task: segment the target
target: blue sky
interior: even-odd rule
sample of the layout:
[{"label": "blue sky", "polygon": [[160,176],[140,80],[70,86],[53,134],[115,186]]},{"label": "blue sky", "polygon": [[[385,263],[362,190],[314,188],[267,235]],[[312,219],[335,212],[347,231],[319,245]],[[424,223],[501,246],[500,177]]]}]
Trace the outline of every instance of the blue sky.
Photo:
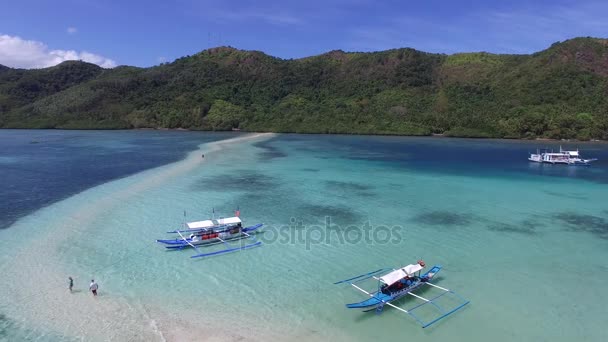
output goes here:
[{"label": "blue sky", "polygon": [[0,64],[23,67],[47,66],[63,59],[85,59],[104,66],[124,65],[149,66],[218,45],[228,45],[243,49],[259,50],[283,58],[295,58],[313,55],[336,49],[351,51],[371,51],[402,47],[412,47],[423,51],[447,53],[477,51],[500,53],[529,53],[544,49],[554,42],[578,36],[608,37],[608,0],[471,1],[427,0],[412,1],[332,0],[277,1],[273,0],[247,1],[243,0],[207,1],[183,0],[172,1],[60,0],[50,1],[20,0],[4,2],[0,11]]}]

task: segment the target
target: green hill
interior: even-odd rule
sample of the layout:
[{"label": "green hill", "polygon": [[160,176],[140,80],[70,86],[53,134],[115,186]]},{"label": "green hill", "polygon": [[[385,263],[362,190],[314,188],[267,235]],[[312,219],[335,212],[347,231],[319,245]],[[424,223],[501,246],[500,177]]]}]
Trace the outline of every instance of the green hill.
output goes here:
[{"label": "green hill", "polygon": [[256,51],[243,51],[227,47],[214,48],[151,68],[121,67],[105,69],[83,62],[65,62],[50,68],[34,70],[13,69],[0,66],[0,128],[126,128],[155,127],[219,130],[238,128],[243,130],[287,132],[426,135],[436,133],[454,136],[523,138],[545,137],[549,138],[608,139],[608,39],[577,38],[556,44],[545,50],[531,55],[498,55],[486,53],[466,53],[450,55],[424,53],[413,49],[398,49],[369,53],[349,53],[338,51],[301,59],[287,60],[272,57]]}]

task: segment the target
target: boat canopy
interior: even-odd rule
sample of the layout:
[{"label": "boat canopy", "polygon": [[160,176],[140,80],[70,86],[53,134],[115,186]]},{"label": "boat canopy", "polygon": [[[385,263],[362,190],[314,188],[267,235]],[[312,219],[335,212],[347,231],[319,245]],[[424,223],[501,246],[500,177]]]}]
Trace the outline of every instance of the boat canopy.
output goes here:
[{"label": "boat canopy", "polygon": [[419,264],[411,264],[402,268],[403,271],[408,275],[413,275],[414,273],[419,271],[423,269],[423,267]]},{"label": "boat canopy", "polygon": [[411,264],[401,268],[393,271],[379,278],[382,282],[389,286],[406,277],[406,276],[410,276],[423,269],[422,265],[416,264]]},{"label": "boat canopy", "polygon": [[563,150],[561,146],[560,147],[560,153],[568,154],[569,156],[573,157],[577,157],[579,156],[579,152],[577,148],[577,150]]},{"label": "boat canopy", "polygon": [[401,269],[397,269],[379,278],[381,282],[382,282],[389,286],[404,278],[404,277],[408,275]]},{"label": "boat canopy", "polygon": [[222,218],[215,220],[208,220],[192,222],[187,223],[188,229],[196,229],[211,228],[220,225],[235,225],[242,222],[239,217],[230,217],[228,218]]}]

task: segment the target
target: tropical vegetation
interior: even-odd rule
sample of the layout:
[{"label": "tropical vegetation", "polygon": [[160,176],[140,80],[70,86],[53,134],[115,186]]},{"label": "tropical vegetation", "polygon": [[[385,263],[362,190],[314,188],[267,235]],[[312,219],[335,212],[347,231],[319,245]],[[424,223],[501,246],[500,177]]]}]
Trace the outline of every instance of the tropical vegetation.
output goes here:
[{"label": "tropical vegetation", "polygon": [[122,66],[110,69],[79,61],[65,62],[50,68],[31,70],[16,69],[0,66],[0,127],[11,128],[119,129],[124,128],[171,128],[317,133],[426,135],[435,134],[464,137],[608,139],[608,39],[576,38],[553,45],[544,51],[528,55],[500,55],[487,53],[433,54],[406,48],[369,53],[333,51],[317,56],[289,60],[272,57],[257,51],[243,51],[228,47],[213,48],[150,68]]}]

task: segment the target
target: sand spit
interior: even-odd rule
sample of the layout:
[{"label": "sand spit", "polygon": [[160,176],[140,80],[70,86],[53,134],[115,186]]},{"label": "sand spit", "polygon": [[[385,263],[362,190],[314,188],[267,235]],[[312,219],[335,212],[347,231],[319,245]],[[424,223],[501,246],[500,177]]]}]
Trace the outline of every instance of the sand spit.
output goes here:
[{"label": "sand spit", "polygon": [[[27,238],[27,244],[21,244],[11,251],[11,257],[5,257],[0,269],[3,275],[0,291],[8,294],[6,303],[0,303],[0,312],[17,325],[28,329],[32,335],[24,338],[38,338],[42,336],[59,336],[66,340],[107,341],[111,340],[128,341],[204,341],[239,340],[246,337],[233,331],[251,330],[247,327],[214,328],[213,333],[183,320],[184,312],[178,318],[160,308],[141,303],[133,303],[133,299],[129,299],[103,291],[103,284],[99,296],[95,299],[88,291],[88,279],[77,279],[74,294],[67,291],[67,271],[62,263],[61,245],[71,239],[78,243],[74,236],[84,236],[86,230],[92,228],[90,223],[100,214],[115,207],[132,196],[150,188],[161,186],[165,182],[199,167],[216,153],[234,144],[272,138],[273,134],[261,133],[201,145],[200,149],[191,153],[184,160],[149,171],[150,175],[120,191],[102,194],[94,200],[73,209],[67,216],[54,217],[52,212],[54,205],[32,214],[33,218],[26,217],[16,223],[14,229],[7,229],[5,233],[26,234],[35,233],[35,239]],[[50,218],[46,227],[32,227],[31,221],[39,223],[41,214]],[[188,313],[193,317],[199,317],[199,313]]]}]

